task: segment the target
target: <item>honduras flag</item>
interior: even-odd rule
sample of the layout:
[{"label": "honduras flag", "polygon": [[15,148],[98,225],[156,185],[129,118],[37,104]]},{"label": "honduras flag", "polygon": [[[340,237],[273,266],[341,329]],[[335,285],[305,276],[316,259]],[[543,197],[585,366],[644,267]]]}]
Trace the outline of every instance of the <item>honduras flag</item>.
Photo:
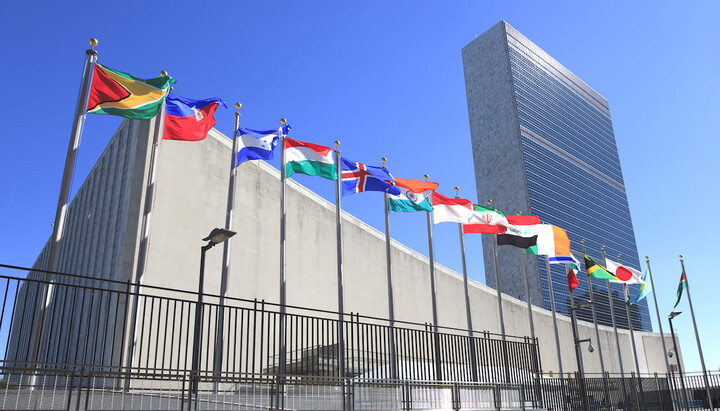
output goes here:
[{"label": "honduras flag", "polygon": [[278,130],[270,130],[260,131],[238,127],[238,149],[236,161],[236,167],[248,160],[271,160],[273,157],[273,152],[279,141]]},{"label": "honduras flag", "polygon": [[377,191],[386,192],[392,195],[399,195],[401,192],[399,188],[394,185],[394,179],[387,170],[377,166],[368,166],[364,164],[354,162],[341,156],[342,170],[341,176],[342,180],[343,195],[358,193],[368,191]]}]

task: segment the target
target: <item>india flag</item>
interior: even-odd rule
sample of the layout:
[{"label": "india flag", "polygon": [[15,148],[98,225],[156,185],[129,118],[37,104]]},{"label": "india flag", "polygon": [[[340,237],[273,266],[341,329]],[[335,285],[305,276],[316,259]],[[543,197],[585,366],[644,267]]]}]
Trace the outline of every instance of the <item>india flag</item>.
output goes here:
[{"label": "india flag", "polygon": [[389,195],[389,209],[396,212],[432,211],[433,207],[430,202],[430,198],[434,190],[438,188],[439,184],[437,183],[419,180],[412,180],[399,178],[395,178],[395,183],[401,192],[399,195]]},{"label": "india flag", "polygon": [[332,180],[337,180],[337,168],[333,158],[333,151],[331,148],[310,143],[294,140],[286,137],[284,147],[285,151],[286,169],[286,176],[289,177],[295,173],[317,176]]}]

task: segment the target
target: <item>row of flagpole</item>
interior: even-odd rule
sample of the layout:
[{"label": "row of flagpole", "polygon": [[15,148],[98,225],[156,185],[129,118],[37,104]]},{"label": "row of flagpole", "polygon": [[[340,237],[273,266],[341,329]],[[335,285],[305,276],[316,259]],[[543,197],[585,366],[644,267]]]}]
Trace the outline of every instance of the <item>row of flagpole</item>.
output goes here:
[{"label": "row of flagpole", "polygon": [[[91,39],[83,74],[62,181],[48,257],[47,271],[56,271],[60,246],[62,239],[76,155],[86,115],[93,70],[97,61],[97,53],[94,49],[98,40]],[[140,285],[145,270],[154,192],[159,143],[163,138],[165,111],[165,98],[154,116],[155,122],[145,198],[144,209],[135,280],[136,288]],[[285,251],[287,234],[286,219],[286,160],[285,156],[286,136],[286,121],[282,118],[278,136],[282,149],[281,162],[280,249],[280,308],[282,321],[280,329],[280,372],[284,375],[286,331],[284,321],[286,306],[286,270]],[[336,214],[338,273],[338,310],[339,314],[338,337],[340,360],[344,355],[343,329],[344,301],[342,255],[341,203],[342,197],[342,163],[337,141],[334,149],[336,173]],[[436,359],[440,358],[438,332],[437,298],[435,284],[435,272],[433,250],[433,227],[431,210],[427,212],[431,296]],[[236,106],[233,148],[225,225],[228,229],[232,227],[235,178],[237,174],[237,159],[239,136],[239,110],[241,106],[238,102]],[[391,326],[394,326],[394,308],[391,270],[388,195],[387,190],[384,196],[386,219],[386,244],[388,279],[388,303]],[[494,234],[493,255],[497,289],[499,322],[502,338],[506,340],[497,252],[497,234]],[[473,333],[465,260],[463,225],[461,222],[460,230],[468,335],[472,337]],[[230,267],[230,241],[224,244],[221,289],[221,303],[227,292],[227,279]],[[549,256],[546,261],[560,372],[562,373],[562,364],[552,288]],[[523,253],[523,268],[525,273],[531,336],[535,339],[526,258]],[[626,310],[633,348],[636,370],[640,372],[629,310]],[[703,370],[706,374],[701,348],[688,288],[686,285]],[[623,371],[617,327],[614,323],[621,373]],[[611,315],[615,323],[610,285],[607,279]],[[439,359],[436,363],[437,378],[441,380],[442,370]],[[593,318],[599,345],[599,331],[593,306]],[[344,359],[340,364],[340,375],[345,376]],[[661,335],[662,330],[657,302],[654,295]],[[683,277],[686,281],[684,263],[681,258]],[[652,281],[649,263],[647,257],[648,275]],[[601,351],[601,367],[604,373],[604,364]],[[220,364],[222,359],[215,357],[215,363]],[[589,289],[591,300],[593,291],[590,283]],[[607,262],[603,246],[603,259]],[[33,343],[32,352],[37,355]],[[222,343],[222,333],[218,340]],[[167,72],[160,75],[167,77]]]}]

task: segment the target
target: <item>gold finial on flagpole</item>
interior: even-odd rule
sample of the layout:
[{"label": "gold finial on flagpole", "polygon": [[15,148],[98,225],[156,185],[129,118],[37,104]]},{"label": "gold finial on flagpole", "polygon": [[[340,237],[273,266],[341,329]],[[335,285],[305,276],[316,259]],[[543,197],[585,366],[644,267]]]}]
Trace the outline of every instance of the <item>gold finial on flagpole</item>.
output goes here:
[{"label": "gold finial on flagpole", "polygon": [[381,160],[381,164],[382,164],[381,166],[384,170],[388,170],[387,169],[385,165],[386,161],[387,163],[387,159],[386,157],[382,157]]},{"label": "gold finial on flagpole", "polygon": [[494,200],[487,200],[487,202],[488,206],[492,205],[493,201]]},{"label": "gold finial on flagpole", "polygon": [[603,246],[605,245],[601,246],[601,250],[605,250],[605,246]]},{"label": "gold finial on flagpole", "polygon": [[98,41],[97,39],[93,37],[94,38],[90,38],[89,43],[93,49],[95,47],[98,45]]},{"label": "gold finial on flagpole", "polygon": [[427,181],[429,179],[429,175],[425,174],[424,176],[424,180]]},{"label": "gold finial on flagpole", "polygon": [[649,260],[649,257],[647,256],[645,256],[646,260]]},{"label": "gold finial on flagpole", "polygon": [[280,124],[283,125],[284,125],[288,122],[287,121],[285,118],[281,118],[280,120]]},{"label": "gold finial on flagpole", "polygon": [[164,77],[168,76],[168,72],[164,70],[161,70],[160,72],[160,76],[163,77]]},{"label": "gold finial on flagpole", "polygon": [[240,110],[242,108],[242,104],[238,102],[234,104],[236,105],[235,106],[236,110]]},{"label": "gold finial on flagpole", "polygon": [[679,258],[682,260],[683,257],[681,253],[679,256]]},{"label": "gold finial on flagpole", "polygon": [[523,212],[519,211],[518,210],[517,215],[522,215],[522,213]]},{"label": "gold finial on flagpole", "polygon": [[584,244],[585,243],[585,239],[581,239],[581,243]]},{"label": "gold finial on flagpole", "polygon": [[457,186],[455,187],[454,188],[455,193],[456,191],[456,197],[454,198],[459,198],[459,193],[458,195],[459,189],[459,187]]},{"label": "gold finial on flagpole", "polygon": [[336,148],[339,147],[340,143],[337,139],[335,142],[334,140],[334,145]]}]

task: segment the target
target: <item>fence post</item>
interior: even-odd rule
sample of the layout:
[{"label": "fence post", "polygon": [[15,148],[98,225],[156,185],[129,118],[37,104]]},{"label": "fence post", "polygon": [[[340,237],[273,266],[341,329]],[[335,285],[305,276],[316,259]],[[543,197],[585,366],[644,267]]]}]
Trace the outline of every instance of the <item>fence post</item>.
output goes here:
[{"label": "fence post", "polygon": [[501,411],[502,407],[502,402],[500,384],[496,384],[494,388],[495,404],[495,406],[496,410]]},{"label": "fence post", "polygon": [[405,404],[405,405],[404,409],[408,411],[412,411],[412,398],[410,385],[409,381],[405,381],[403,385],[404,394],[403,397]]},{"label": "fence post", "polygon": [[457,383],[452,384],[452,406],[453,410],[457,410],[459,411],[461,408],[459,391],[459,387]]}]

